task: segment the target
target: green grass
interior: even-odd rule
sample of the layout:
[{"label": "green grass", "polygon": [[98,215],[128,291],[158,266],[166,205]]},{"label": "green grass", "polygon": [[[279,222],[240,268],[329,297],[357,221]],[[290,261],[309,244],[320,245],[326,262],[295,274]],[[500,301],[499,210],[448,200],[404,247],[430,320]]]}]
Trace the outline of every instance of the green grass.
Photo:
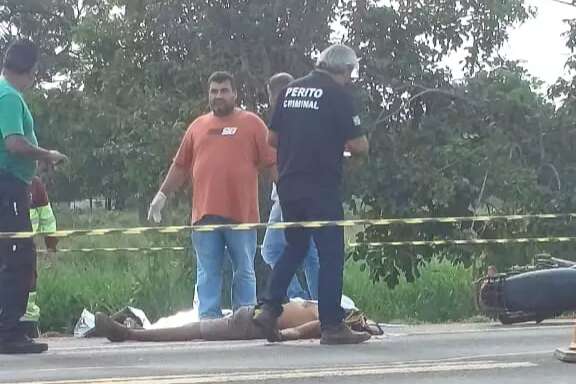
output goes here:
[{"label": "green grass", "polygon": [[[46,331],[70,332],[84,307],[91,311],[114,312],[128,305],[142,308],[152,320],[164,315],[173,313],[182,309],[191,307],[195,280],[195,262],[189,249],[185,251],[144,252],[105,252],[40,254],[39,261],[38,300],[41,310],[41,328]],[[155,246],[181,246],[190,247],[190,242],[186,233],[178,234],[158,234],[87,236],[65,238],[60,240],[59,249],[126,247],[145,248]],[[118,228],[141,226],[136,211],[107,211],[100,209],[94,210],[94,215],[87,212],[74,212],[62,205],[55,205],[54,210],[57,217],[59,229]]]},{"label": "green grass", "polygon": [[114,312],[129,304],[144,309],[151,320],[192,306],[194,278],[190,276],[191,271],[190,258],[182,255],[115,256],[100,254],[88,256],[64,255],[50,262],[45,261],[40,264],[38,287],[38,302],[41,308],[41,326],[43,330],[70,332],[76,320],[84,307],[93,312],[97,311]]},{"label": "green grass", "polygon": [[359,263],[349,261],[346,266],[344,280],[344,292],[355,300],[356,304],[372,318],[383,321],[434,322],[456,321],[470,318],[476,314],[473,298],[472,281],[472,270],[461,265],[453,265],[448,261],[438,257],[420,267],[420,278],[410,284],[403,276],[395,288],[391,289],[383,282],[374,283],[370,281],[367,271],[362,271]]},{"label": "green grass", "polygon": [[[184,252],[100,253],[73,253],[39,256],[38,301],[42,311],[41,326],[44,331],[70,332],[82,310],[114,312],[127,305],[132,305],[143,309],[152,320],[192,306],[195,279],[195,262],[190,250]],[[359,263],[348,261],[345,268],[344,292],[354,300],[358,306],[372,318],[381,321],[440,322],[466,319],[476,314],[472,297],[472,271],[460,265],[453,265],[439,257],[420,268],[421,277],[412,284],[403,279],[395,289],[390,289],[383,283],[371,283],[367,271],[362,271]],[[188,235],[184,234],[154,234],[123,236],[117,235],[66,238],[61,241],[60,248],[144,247],[155,246],[190,246]],[[136,213],[131,212],[107,212],[99,209],[94,215],[73,213],[62,207],[55,207],[60,229],[81,228],[128,227],[140,226]],[[264,277],[260,262],[256,262],[260,287]],[[228,302],[228,284],[225,278],[223,304]]]}]

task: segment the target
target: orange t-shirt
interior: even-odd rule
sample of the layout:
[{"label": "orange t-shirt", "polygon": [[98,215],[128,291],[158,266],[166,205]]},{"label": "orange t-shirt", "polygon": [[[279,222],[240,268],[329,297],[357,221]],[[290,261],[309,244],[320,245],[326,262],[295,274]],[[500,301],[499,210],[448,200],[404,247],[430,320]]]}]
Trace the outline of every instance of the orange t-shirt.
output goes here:
[{"label": "orange t-shirt", "polygon": [[276,161],[276,151],[267,144],[267,128],[264,122],[253,113],[236,109],[230,116],[219,117],[211,113],[200,116],[188,127],[174,160],[175,165],[188,169],[193,191],[192,196],[192,224],[209,214],[224,217],[240,223],[259,222],[258,197],[258,175],[261,168],[274,165]]}]

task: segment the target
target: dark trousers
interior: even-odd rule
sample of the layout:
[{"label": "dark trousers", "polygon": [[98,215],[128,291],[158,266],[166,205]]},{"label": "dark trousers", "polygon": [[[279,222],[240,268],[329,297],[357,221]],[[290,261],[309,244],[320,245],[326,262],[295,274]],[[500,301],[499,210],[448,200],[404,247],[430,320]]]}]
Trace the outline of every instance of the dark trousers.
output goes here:
[{"label": "dark trousers", "polygon": [[[344,232],[342,227],[328,226],[316,229],[299,227],[286,229],[285,234],[287,244],[282,256],[275,266],[269,279],[267,288],[262,299],[262,303],[278,315],[282,312],[282,303],[286,296],[287,289],[293,276],[301,264],[307,253],[311,236],[313,238],[318,250],[320,268],[319,272],[318,299],[320,320],[323,327],[341,323],[344,316],[344,312],[340,305],[342,293],[344,254]],[[343,214],[342,202],[338,195],[330,196],[325,195],[321,197],[287,201],[281,200],[283,219],[287,222],[325,220],[343,220]]]},{"label": "dark trousers", "polygon": [[[32,238],[25,239],[0,239],[0,342],[15,339],[22,337],[22,330],[19,326],[19,321],[26,311],[29,292],[34,282],[36,263],[36,249]],[[0,232],[32,232],[29,210],[30,202],[29,188],[27,184],[12,176],[4,173],[0,175]]]}]

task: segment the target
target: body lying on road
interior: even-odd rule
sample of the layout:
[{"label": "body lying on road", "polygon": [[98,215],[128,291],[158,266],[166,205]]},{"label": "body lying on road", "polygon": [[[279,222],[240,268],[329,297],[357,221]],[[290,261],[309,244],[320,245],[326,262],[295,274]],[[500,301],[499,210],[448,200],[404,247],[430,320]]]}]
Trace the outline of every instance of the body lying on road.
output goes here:
[{"label": "body lying on road", "polygon": [[[114,342],[127,340],[144,341],[180,341],[203,340],[207,341],[228,340],[242,340],[265,339],[264,331],[253,321],[255,307],[248,306],[239,308],[230,317],[210,320],[203,320],[179,327],[160,329],[135,329],[129,328],[113,320],[107,315],[100,313],[96,313],[96,333]],[[278,320],[278,326],[283,340],[313,339],[320,338],[321,334],[317,303],[309,301],[292,301],[283,305],[283,311]],[[383,333],[375,323],[370,324],[358,310],[351,310],[348,315],[346,321],[351,327],[359,331],[364,331],[378,335]]]}]

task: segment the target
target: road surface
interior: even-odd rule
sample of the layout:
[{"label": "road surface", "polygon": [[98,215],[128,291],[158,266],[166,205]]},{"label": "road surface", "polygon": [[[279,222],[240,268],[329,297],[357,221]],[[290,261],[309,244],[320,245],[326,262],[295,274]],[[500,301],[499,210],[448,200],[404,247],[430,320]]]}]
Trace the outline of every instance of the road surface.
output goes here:
[{"label": "road surface", "polygon": [[462,324],[431,326],[386,326],[386,336],[375,338],[366,344],[353,346],[322,346],[316,341],[300,341],[272,345],[262,341],[164,343],[111,343],[103,339],[48,339],[51,348],[46,354],[34,356],[0,356],[0,383],[61,384],[109,383],[166,384],[230,383],[277,383],[286,384],[331,383],[422,383],[426,384],[473,383],[571,383],[576,383],[576,364],[562,363],[553,357],[554,349],[568,345],[572,331],[572,322],[552,321],[539,326],[532,324],[509,326],[494,324]]}]

